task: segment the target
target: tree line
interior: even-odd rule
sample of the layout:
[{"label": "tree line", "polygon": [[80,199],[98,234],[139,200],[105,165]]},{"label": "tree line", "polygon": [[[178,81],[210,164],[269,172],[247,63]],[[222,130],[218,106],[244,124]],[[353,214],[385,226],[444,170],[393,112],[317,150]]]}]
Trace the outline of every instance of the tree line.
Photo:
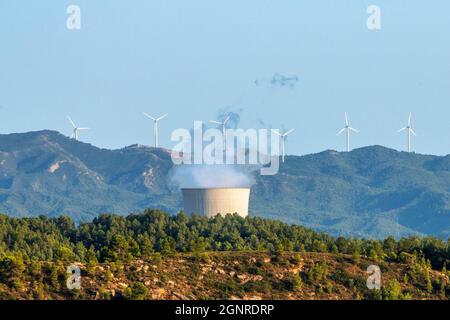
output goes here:
[{"label": "tree line", "polygon": [[249,250],[282,252],[281,251],[340,253],[352,255],[356,259],[362,255],[378,261],[388,260],[423,259],[429,262],[434,269],[444,268],[450,260],[450,239],[446,241],[432,237],[408,237],[397,240],[392,237],[380,240],[334,237],[297,225],[289,225],[279,221],[253,217],[243,218],[237,215],[218,216],[211,218],[194,215],[190,217],[181,212],[174,216],[158,210],[147,210],[141,213],[122,216],[107,214],[100,215],[91,222],[83,223],[77,226],[68,216],[49,218],[44,216],[20,218],[14,218],[0,214],[0,257],[17,256],[24,260],[57,261],[78,261],[83,263],[127,261],[138,258],[143,259],[155,253],[163,255],[172,255],[178,252],[237,251]]}]

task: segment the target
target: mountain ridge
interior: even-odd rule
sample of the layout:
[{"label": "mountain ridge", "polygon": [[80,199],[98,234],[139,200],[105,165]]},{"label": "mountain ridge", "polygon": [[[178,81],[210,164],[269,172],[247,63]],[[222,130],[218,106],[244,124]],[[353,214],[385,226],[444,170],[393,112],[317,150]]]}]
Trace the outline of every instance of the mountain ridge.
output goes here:
[{"label": "mountain ridge", "polygon": [[[300,156],[288,155],[276,176],[260,176],[256,171],[252,173],[255,183],[251,190],[250,213],[257,216],[273,218],[286,222],[299,224],[336,235],[379,238],[391,235],[400,236],[413,234],[446,237],[450,236],[450,155],[438,156],[404,152],[377,145],[355,149],[348,153],[331,150]],[[181,193],[171,184],[170,177],[173,172],[170,150],[135,144],[113,150],[96,147],[90,144],[70,139],[58,132],[50,130],[0,135],[0,212],[13,216],[33,216],[42,214],[52,216],[63,214],[71,216],[76,222],[88,221],[100,213],[118,213],[123,215],[150,207],[177,213],[182,207]]]}]

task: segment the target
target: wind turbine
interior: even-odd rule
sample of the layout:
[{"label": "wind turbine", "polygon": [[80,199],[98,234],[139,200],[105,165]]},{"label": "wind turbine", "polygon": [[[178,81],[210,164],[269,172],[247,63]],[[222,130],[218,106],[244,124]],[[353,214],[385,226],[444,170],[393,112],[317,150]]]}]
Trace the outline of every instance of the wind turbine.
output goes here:
[{"label": "wind turbine", "polygon": [[347,137],[347,152],[351,151],[350,150],[350,131],[352,131],[356,133],[360,132],[359,131],[351,127],[350,127],[348,119],[347,112],[345,112],[345,127],[340,130],[337,134],[338,135],[339,135],[343,132],[346,131]]},{"label": "wind turbine", "polygon": [[87,130],[89,130],[89,128],[79,127],[77,127],[69,115],[68,117],[67,117],[73,128],[73,131],[70,137],[71,138],[78,140],[78,131]]},{"label": "wind turbine", "polygon": [[285,160],[285,144],[286,136],[293,132],[296,129],[291,129],[282,134],[277,131],[273,129],[271,131],[276,134],[280,136],[281,137],[280,144],[281,153],[282,159],[283,164]]},{"label": "wind turbine", "polygon": [[144,115],[154,121],[154,147],[157,148],[158,146],[158,122],[164,118],[168,115],[167,113],[163,115],[158,118],[155,118],[144,112],[143,113]]},{"label": "wind turbine", "polygon": [[405,130],[407,130],[408,136],[408,152],[411,152],[411,132],[415,137],[416,135],[416,134],[412,128],[411,123],[412,113],[410,112],[409,114],[407,126],[400,129],[396,132],[401,132]]},{"label": "wind turbine", "polygon": [[229,119],[230,119],[231,115],[229,115],[222,121],[211,120],[208,122],[221,126],[223,139],[223,149],[225,152],[226,148],[226,124]]}]

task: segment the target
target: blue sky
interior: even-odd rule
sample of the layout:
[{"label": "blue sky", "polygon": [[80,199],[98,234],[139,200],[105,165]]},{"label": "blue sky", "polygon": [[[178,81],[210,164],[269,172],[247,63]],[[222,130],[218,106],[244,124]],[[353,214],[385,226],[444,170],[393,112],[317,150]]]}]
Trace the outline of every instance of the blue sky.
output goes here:
[{"label": "blue sky", "polygon": [[[348,111],[352,126],[362,131],[352,137],[352,147],[379,144],[398,149],[406,148],[406,135],[395,132],[406,123],[409,111],[413,111],[413,126],[418,135],[413,141],[413,149],[419,153],[450,154],[450,44],[448,40],[450,28],[450,1],[346,1],[344,5],[339,1],[260,0],[122,1],[108,0],[86,1],[50,1],[0,0],[0,133],[53,129],[69,135],[71,127],[65,117],[70,114],[78,125],[91,127],[91,132],[81,132],[81,140],[106,148],[118,148],[135,143],[152,144],[152,124],[142,115],[143,111],[157,115],[168,112],[170,116],[161,122],[160,145],[171,147],[170,132],[177,128],[191,128],[194,120],[210,120],[223,108],[240,112],[242,128],[262,128],[261,120],[269,126],[281,128],[296,128],[286,146],[288,154],[305,154],[330,149],[344,150],[345,136],[336,137],[336,133],[343,125],[343,112]],[[81,6],[82,30],[70,31],[66,28],[66,9],[71,3]],[[366,28],[367,8],[371,3],[381,7],[382,30],[372,32]],[[297,75],[300,79],[294,88],[272,86],[267,82],[276,72],[287,75]],[[257,78],[263,85],[254,86]]]}]

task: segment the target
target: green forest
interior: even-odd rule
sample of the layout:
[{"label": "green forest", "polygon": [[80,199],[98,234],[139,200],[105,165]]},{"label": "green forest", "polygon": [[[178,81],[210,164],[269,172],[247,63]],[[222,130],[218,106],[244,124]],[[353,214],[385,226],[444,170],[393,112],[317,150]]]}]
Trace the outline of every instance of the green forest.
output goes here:
[{"label": "green forest", "polygon": [[[229,296],[218,296],[227,299],[231,294],[244,295],[246,289],[250,292],[271,293],[270,298],[276,297],[274,292],[294,292],[304,284],[310,284],[320,293],[338,285],[349,288],[352,298],[366,298],[373,299],[431,297],[449,298],[449,290],[447,266],[450,261],[450,242],[430,237],[410,237],[397,240],[392,237],[382,240],[358,239],[334,237],[299,226],[256,217],[243,218],[237,215],[218,216],[210,218],[195,215],[190,217],[182,213],[173,216],[158,210],[147,210],[141,213],[124,216],[106,214],[98,216],[91,222],[75,225],[71,219],[65,216],[50,218],[43,216],[28,218],[13,218],[0,214],[0,299],[29,298],[33,299],[62,298],[87,298],[86,292],[68,292],[64,287],[67,265],[76,262],[83,266],[83,275],[95,277],[99,268],[104,274],[100,280],[106,283],[113,273],[126,273],[138,261],[149,261],[156,271],[165,260],[189,259],[190,272],[207,263],[224,263],[232,255],[238,259],[252,257],[245,270],[236,269],[249,275],[263,274],[257,286],[249,288],[234,282],[235,275],[224,281],[219,292],[229,292]],[[344,270],[331,263],[330,256],[337,264],[346,262],[350,266],[359,264],[362,271],[370,262],[379,265],[384,272],[395,271],[393,266],[402,266],[402,271],[379,292],[369,292],[360,285],[358,290]],[[121,294],[122,298],[149,298],[150,294],[143,280],[138,282],[140,276],[125,274],[125,278],[131,280]],[[293,269],[290,265],[301,264],[303,269],[285,276],[282,286],[269,279],[276,278],[260,260],[266,256],[276,265]],[[117,297],[117,292],[106,294],[100,289],[93,297],[108,298]],[[310,266],[302,262],[311,254],[320,261],[311,261]],[[217,296],[205,295],[193,292],[196,298],[217,298]]]}]

